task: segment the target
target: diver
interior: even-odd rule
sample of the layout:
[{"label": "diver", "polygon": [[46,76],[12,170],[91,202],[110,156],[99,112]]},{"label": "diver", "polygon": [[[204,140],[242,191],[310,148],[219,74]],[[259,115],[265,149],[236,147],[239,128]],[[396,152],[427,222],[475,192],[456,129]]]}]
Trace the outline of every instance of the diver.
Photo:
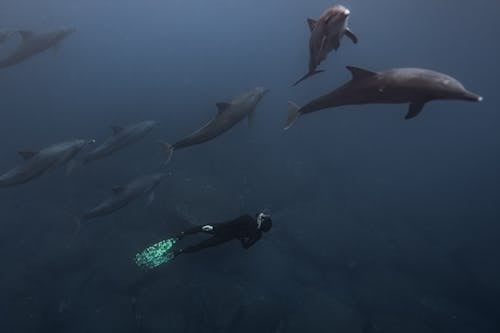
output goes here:
[{"label": "diver", "polygon": [[184,253],[191,253],[199,251],[209,247],[213,247],[235,239],[239,240],[244,248],[248,249],[260,239],[263,232],[268,232],[272,227],[272,220],[269,214],[260,213],[253,217],[247,214],[226,222],[193,227],[181,233],[176,236],[177,240],[181,240],[186,236],[201,233],[206,233],[213,236],[197,244],[184,248],[173,250],[174,257]]},{"label": "diver", "polygon": [[[253,217],[247,214],[232,220],[220,223],[202,225],[191,228],[172,237],[157,243],[149,247],[136,255],[135,261],[138,266],[149,268],[154,268],[177,257],[178,255],[186,253],[193,253],[207,248],[216,246],[234,240],[239,240],[246,250],[256,243],[262,236],[262,232],[268,232],[272,227],[272,220],[270,215],[261,212]],[[172,249],[177,242],[189,235],[199,234],[197,233],[205,233],[212,236],[204,240],[197,244],[182,248],[176,249]]]}]

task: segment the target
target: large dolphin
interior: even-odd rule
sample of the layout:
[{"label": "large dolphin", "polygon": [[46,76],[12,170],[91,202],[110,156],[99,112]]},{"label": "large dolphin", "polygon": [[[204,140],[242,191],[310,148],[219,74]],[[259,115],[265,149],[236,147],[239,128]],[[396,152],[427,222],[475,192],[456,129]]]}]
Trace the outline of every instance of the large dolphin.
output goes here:
[{"label": "large dolphin", "polygon": [[65,27],[55,30],[42,33],[38,33],[27,30],[21,30],[17,31],[21,36],[22,40],[21,43],[15,51],[4,59],[0,61],[0,69],[16,65],[39,53],[40,53],[50,48],[55,47],[64,39],[76,31],[74,28]]},{"label": "large dolphin", "polygon": [[108,215],[126,206],[137,198],[144,196],[148,196],[148,203],[151,203],[154,199],[154,190],[165,176],[165,173],[156,173],[154,174],[146,175],[135,179],[126,185],[124,186],[117,186],[113,188],[113,195],[105,200],[95,207],[85,212],[76,219],[78,223],[85,220],[89,220],[98,217]]},{"label": "large dolphin", "polygon": [[251,123],[256,106],[262,98],[269,90],[262,87],[257,87],[252,90],[235,97],[230,103],[222,102],[216,104],[218,111],[214,118],[201,128],[185,138],[171,145],[165,142],[160,142],[165,153],[167,162],[170,160],[174,150],[188,147],[209,141],[227,131],[247,116]]},{"label": "large dolphin", "polygon": [[330,93],[320,97],[300,108],[292,102],[289,102],[289,111],[285,129],[289,129],[300,115],[317,111],[323,109],[346,105],[369,104],[375,103],[394,104],[409,103],[409,110],[404,119],[411,119],[419,114],[427,102],[434,100],[461,100],[477,102],[481,101],[482,97],[466,90],[462,84],[453,77],[431,70],[415,68],[403,68],[393,69],[381,72],[374,72],[354,66],[346,66],[352,75],[352,79],[348,82]]},{"label": "large dolphin", "polygon": [[[100,145],[93,150],[83,155],[80,162],[83,164],[87,164],[93,161],[109,156],[117,151],[143,139],[158,123],[155,121],[145,121],[122,127],[120,126],[112,126],[113,135],[106,140]],[[72,161],[77,163],[76,161]]]},{"label": "large dolphin", "polygon": [[0,187],[6,187],[25,183],[44,174],[47,171],[56,167],[64,164],[71,160],[77,154],[90,143],[96,142],[93,140],[84,140],[78,139],[56,144],[43,149],[38,152],[28,151],[18,152],[24,158],[25,162],[0,176]]},{"label": "large dolphin", "polygon": [[293,84],[293,87],[306,79],[316,74],[323,72],[323,70],[316,70],[317,66],[324,60],[330,52],[335,51],[339,48],[341,39],[346,35],[353,43],[357,43],[358,39],[354,33],[348,28],[347,23],[350,12],[347,8],[341,5],[336,5],[324,11],[317,21],[308,17],[307,22],[311,32],[309,44],[309,65],[307,73]]}]

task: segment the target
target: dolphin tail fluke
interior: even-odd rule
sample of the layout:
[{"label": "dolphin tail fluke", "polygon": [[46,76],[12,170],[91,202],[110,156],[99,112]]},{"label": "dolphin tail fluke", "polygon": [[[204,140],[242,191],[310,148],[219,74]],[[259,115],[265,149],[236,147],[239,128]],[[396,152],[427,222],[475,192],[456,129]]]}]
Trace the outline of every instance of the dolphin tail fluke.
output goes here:
[{"label": "dolphin tail fluke", "polygon": [[159,143],[165,155],[166,159],[164,163],[166,164],[171,160],[174,149],[174,147],[170,144],[166,142],[160,141],[159,142]]},{"label": "dolphin tail fluke", "polygon": [[294,83],[292,86],[296,86],[297,85],[301,82],[317,74],[324,72],[326,70],[315,70],[307,73]]},{"label": "dolphin tail fluke", "polygon": [[285,127],[283,128],[286,130],[290,128],[298,118],[300,115],[300,107],[293,102],[289,101],[288,104],[288,116]]}]

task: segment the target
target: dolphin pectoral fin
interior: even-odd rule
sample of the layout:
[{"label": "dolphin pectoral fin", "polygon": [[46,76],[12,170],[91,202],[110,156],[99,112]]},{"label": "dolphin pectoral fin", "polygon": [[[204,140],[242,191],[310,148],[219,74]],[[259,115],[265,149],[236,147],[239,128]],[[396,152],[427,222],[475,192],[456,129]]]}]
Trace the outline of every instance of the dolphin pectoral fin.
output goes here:
[{"label": "dolphin pectoral fin", "polygon": [[317,22],[317,21],[311,18],[307,18],[307,23],[311,32],[315,29]]},{"label": "dolphin pectoral fin", "polygon": [[155,192],[153,191],[151,191],[147,197],[146,201],[146,205],[149,206],[154,201],[155,197]]},{"label": "dolphin pectoral fin", "polygon": [[121,126],[111,126],[111,128],[114,134],[117,134],[121,132],[121,130],[122,132],[124,128]]},{"label": "dolphin pectoral fin", "polygon": [[308,78],[317,74],[320,73],[324,72],[326,70],[315,70],[311,72],[309,72],[307,73],[298,80],[293,84],[292,85],[292,86],[296,86],[297,85],[301,82]]},{"label": "dolphin pectoral fin", "polygon": [[29,151],[19,151],[21,152],[17,152],[21,155],[24,160],[28,160],[30,159],[37,154],[37,152]]},{"label": "dolphin pectoral fin", "polygon": [[74,171],[75,170],[83,166],[83,161],[81,160],[72,159],[66,166],[66,176],[70,176]]},{"label": "dolphin pectoral fin", "polygon": [[122,186],[116,186],[112,188],[113,193],[116,195],[117,195],[124,191],[126,189]]},{"label": "dolphin pectoral fin", "polygon": [[322,38],[320,47],[319,52],[319,57],[320,57],[324,58],[317,62],[319,63],[317,64],[319,64],[320,61],[324,60],[325,57],[324,56],[322,57],[323,53],[324,55],[324,50],[326,46],[327,41],[327,37],[326,36],[322,36],[324,37]]},{"label": "dolphin pectoral fin", "polygon": [[231,104],[226,102],[220,102],[215,104],[218,110],[217,115],[220,115],[229,110],[231,106]]},{"label": "dolphin pectoral fin", "polygon": [[419,102],[412,102],[410,103],[408,112],[405,117],[405,119],[411,119],[417,116],[422,110],[426,102],[425,101],[421,101]]},{"label": "dolphin pectoral fin", "polygon": [[359,67],[353,66],[346,66],[347,69],[351,72],[352,76],[352,80],[356,80],[363,79],[373,76],[377,75],[377,73],[369,70],[364,69]]},{"label": "dolphin pectoral fin", "polygon": [[358,39],[356,35],[348,28],[346,28],[345,32],[345,36],[349,38],[354,44],[356,44],[358,43]]},{"label": "dolphin pectoral fin", "polygon": [[35,35],[34,32],[27,30],[19,30],[18,32],[21,36],[23,40],[24,41],[28,40],[34,36]]},{"label": "dolphin pectoral fin", "polygon": [[283,128],[286,130],[290,128],[298,118],[300,115],[300,107],[291,101],[289,101],[288,104],[288,116],[285,127]]},{"label": "dolphin pectoral fin", "polygon": [[166,157],[166,161],[163,163],[167,164],[171,159],[174,149],[174,147],[170,144],[166,142],[161,141],[157,142],[159,143]]}]

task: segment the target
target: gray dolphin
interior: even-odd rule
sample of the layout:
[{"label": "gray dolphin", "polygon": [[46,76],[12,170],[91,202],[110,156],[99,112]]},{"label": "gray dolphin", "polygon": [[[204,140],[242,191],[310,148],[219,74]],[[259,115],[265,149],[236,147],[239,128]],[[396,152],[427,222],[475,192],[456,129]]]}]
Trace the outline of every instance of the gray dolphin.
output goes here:
[{"label": "gray dolphin", "polygon": [[79,223],[84,220],[89,220],[98,217],[108,215],[126,206],[133,201],[142,196],[148,195],[148,203],[151,203],[154,199],[154,190],[165,176],[163,172],[142,176],[133,180],[125,186],[117,186],[113,188],[113,195],[105,200],[95,207],[85,212],[77,218],[77,222]]},{"label": "gray dolphin", "polygon": [[71,160],[73,158],[84,148],[90,143],[94,143],[96,140],[84,140],[78,139],[74,140],[55,144],[36,152],[28,151],[18,152],[24,158],[25,162],[0,176],[0,187],[7,187],[25,183],[40,176],[49,170],[64,164]]},{"label": "gray dolphin", "polygon": [[327,56],[330,52],[335,51],[339,48],[341,39],[345,36],[352,40],[353,43],[357,43],[358,39],[354,33],[348,28],[347,23],[350,12],[347,8],[341,5],[336,5],[324,11],[320,17],[316,20],[309,18],[307,20],[311,33],[309,44],[309,65],[307,73],[292,85],[295,86],[304,80],[316,74],[323,72],[323,70],[315,70],[320,63],[325,60]]},{"label": "gray dolphin", "polygon": [[247,116],[250,123],[251,123],[255,108],[262,98],[269,90],[262,87],[257,87],[236,97],[230,103],[222,102],[216,104],[218,111],[214,118],[201,128],[194,132],[190,135],[172,145],[165,142],[160,142],[167,158],[167,162],[170,160],[174,150],[188,147],[210,141],[230,129]]},{"label": "gray dolphin", "polygon": [[300,108],[292,102],[289,102],[289,113],[285,129],[289,129],[300,115],[328,108],[345,105],[368,104],[394,104],[409,103],[409,110],[404,119],[410,119],[418,115],[426,103],[433,100],[461,100],[477,102],[481,101],[482,97],[466,90],[462,84],[453,77],[431,70],[415,68],[403,68],[393,69],[381,72],[374,72],[354,66],[346,66],[352,75],[352,79],[348,82],[330,93],[320,97]]},{"label": "gray dolphin", "polygon": [[76,31],[74,28],[66,27],[43,33],[37,33],[27,30],[18,30],[17,32],[21,35],[22,41],[18,48],[11,54],[4,59],[0,61],[0,68],[4,68],[16,65],[35,55],[44,51],[50,48],[55,47],[64,39]]},{"label": "gray dolphin", "polygon": [[143,139],[158,123],[155,121],[145,121],[122,127],[120,126],[112,126],[113,135],[106,140],[100,145],[93,150],[83,155],[80,162],[85,165],[95,160],[101,159],[115,153],[115,152]]}]

